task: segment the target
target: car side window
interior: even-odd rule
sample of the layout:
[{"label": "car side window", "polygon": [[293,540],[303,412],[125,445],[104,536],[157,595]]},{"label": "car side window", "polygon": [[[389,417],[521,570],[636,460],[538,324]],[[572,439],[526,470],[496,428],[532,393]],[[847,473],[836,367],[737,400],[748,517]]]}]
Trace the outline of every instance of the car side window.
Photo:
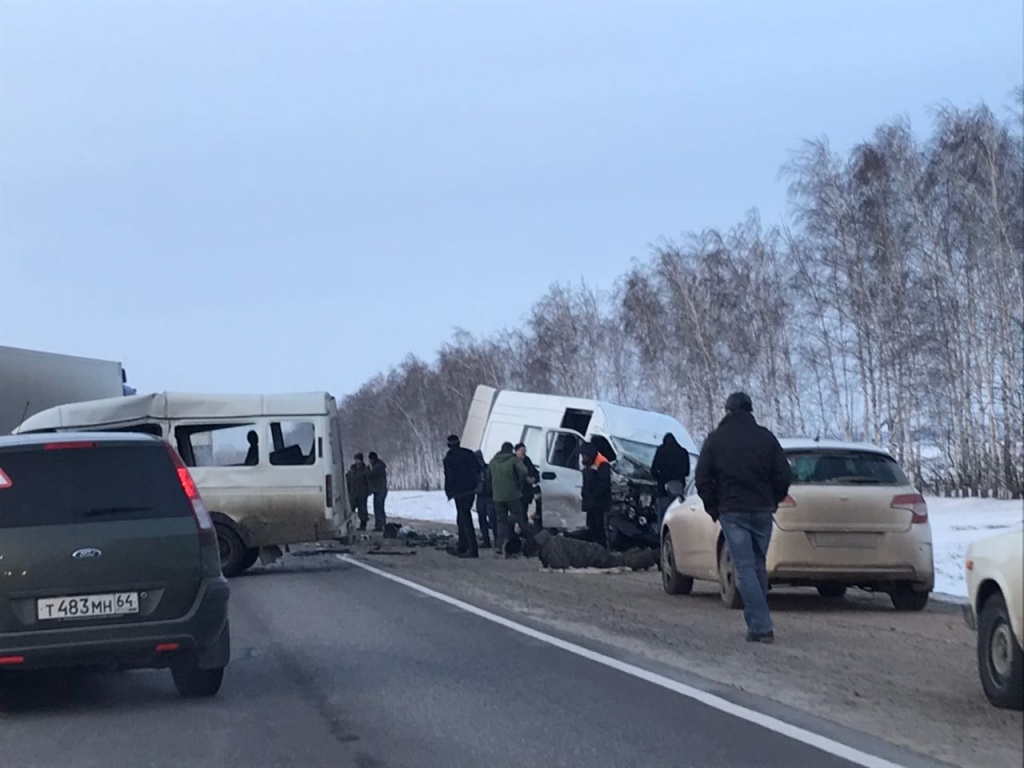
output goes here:
[{"label": "car side window", "polygon": [[175,428],[175,438],[178,450],[187,467],[232,467],[257,466],[260,462],[261,448],[258,427],[254,422],[242,423],[181,425]]}]

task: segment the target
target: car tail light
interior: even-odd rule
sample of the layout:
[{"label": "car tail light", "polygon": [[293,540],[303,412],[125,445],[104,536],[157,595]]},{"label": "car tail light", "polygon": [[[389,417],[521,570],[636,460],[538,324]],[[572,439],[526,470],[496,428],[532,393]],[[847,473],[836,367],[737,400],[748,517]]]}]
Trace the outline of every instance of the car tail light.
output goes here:
[{"label": "car tail light", "polygon": [[160,653],[177,651],[180,647],[179,643],[173,642],[168,643],[162,643],[156,645],[156,652]]},{"label": "car tail light", "polygon": [[0,666],[20,665],[24,663],[24,656],[2,656],[0,659]]},{"label": "car tail light", "polygon": [[165,442],[167,450],[175,466],[181,487],[190,501],[193,513],[200,535],[200,542],[204,544],[217,544],[217,538],[212,518],[207,510],[192,476],[178,453],[170,444]]},{"label": "car tail light", "polygon": [[904,494],[893,497],[890,508],[907,510],[912,513],[912,524],[917,524],[926,523],[928,519],[927,503],[921,494]]},{"label": "car tail light", "polygon": [[325,493],[326,497],[325,502],[327,508],[333,508],[333,480],[331,474],[325,474]]},{"label": "car tail light", "polygon": [[795,501],[792,496],[787,494],[783,500],[778,504],[779,508],[792,508],[797,506]]},{"label": "car tail light", "polygon": [[42,446],[44,450],[58,450],[81,449],[95,448],[98,444],[93,441],[66,441],[62,442],[56,442],[46,443]]}]

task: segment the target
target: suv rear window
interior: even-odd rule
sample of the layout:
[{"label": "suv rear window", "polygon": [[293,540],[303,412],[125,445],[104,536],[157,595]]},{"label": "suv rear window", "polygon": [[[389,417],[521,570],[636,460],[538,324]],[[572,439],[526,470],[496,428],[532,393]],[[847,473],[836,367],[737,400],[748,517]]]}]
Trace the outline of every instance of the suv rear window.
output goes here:
[{"label": "suv rear window", "polygon": [[29,526],[190,516],[192,511],[168,452],[162,444],[102,445],[97,447],[44,450],[41,445],[0,451],[0,529]]},{"label": "suv rear window", "polygon": [[885,455],[862,451],[822,450],[821,451],[789,452],[787,456],[792,469],[794,484],[863,485],[910,485],[910,482],[897,463],[891,458]]}]

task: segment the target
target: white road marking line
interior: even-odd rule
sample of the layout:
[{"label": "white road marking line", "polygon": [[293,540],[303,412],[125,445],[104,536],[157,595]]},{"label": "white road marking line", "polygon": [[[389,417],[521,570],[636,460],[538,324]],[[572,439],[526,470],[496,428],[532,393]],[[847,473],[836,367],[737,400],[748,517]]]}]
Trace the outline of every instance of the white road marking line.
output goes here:
[{"label": "white road marking line", "polygon": [[718,710],[787,737],[864,768],[905,768],[898,764],[773,717],[742,706],[715,695],[629,663],[624,662],[521,624],[419,584],[369,565],[347,555],[337,555],[338,559],[427,596],[547,644],[661,687]]}]

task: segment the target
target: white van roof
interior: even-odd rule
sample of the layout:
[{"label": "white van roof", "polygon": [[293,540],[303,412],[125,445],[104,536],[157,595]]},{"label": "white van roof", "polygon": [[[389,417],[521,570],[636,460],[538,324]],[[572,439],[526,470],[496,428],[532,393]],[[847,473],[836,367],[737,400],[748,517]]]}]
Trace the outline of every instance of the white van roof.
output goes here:
[{"label": "white van roof", "polygon": [[[549,412],[552,423],[559,423],[566,409],[578,409],[600,414],[596,422],[605,433],[618,438],[649,444],[660,444],[665,434],[671,432],[680,444],[690,453],[697,454],[699,449],[689,432],[679,420],[666,414],[629,407],[594,399],[503,390],[498,391],[496,396],[491,395],[495,390],[478,386],[475,402],[485,403],[493,397],[493,411],[515,408],[526,410]],[[477,429],[482,439],[483,431],[482,426]]]},{"label": "white van roof", "polygon": [[157,393],[116,397],[57,406],[43,411],[27,419],[14,430],[14,434],[53,429],[108,425],[156,419],[191,418],[244,418],[262,416],[295,416],[328,414],[333,396],[325,392],[317,392],[265,395],[239,394]]}]

